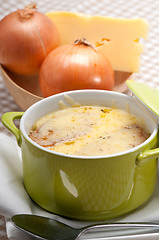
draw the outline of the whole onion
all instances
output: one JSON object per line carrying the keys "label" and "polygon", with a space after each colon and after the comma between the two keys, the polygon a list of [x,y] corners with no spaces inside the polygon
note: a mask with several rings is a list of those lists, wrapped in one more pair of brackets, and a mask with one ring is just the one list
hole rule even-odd
{"label": "whole onion", "polygon": [[95,89],[112,90],[114,86],[114,72],[111,64],[107,57],[100,51],[94,47],[84,39],[77,41],[73,44],[60,46],[54,50],[47,56],[42,65],[39,74],[39,81],[41,90],[44,96],[45,97],[61,92],[72,90],[83,89]]}
{"label": "whole onion", "polygon": [[17,74],[24,75],[32,75],[38,73],[40,67],[42,63],[48,54],[59,45],[60,40],[58,31],[56,27],[53,23],[48,17],[41,13],[36,10],[36,4],[31,4],[21,10],[18,10],[11,13],[4,17],[0,22],[0,63],[9,70]]}

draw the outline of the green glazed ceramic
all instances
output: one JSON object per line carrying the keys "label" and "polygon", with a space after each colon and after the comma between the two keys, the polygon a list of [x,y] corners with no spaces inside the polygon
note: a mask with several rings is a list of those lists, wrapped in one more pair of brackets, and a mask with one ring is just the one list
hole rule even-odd
{"label": "green glazed ceramic", "polygon": [[159,125],[159,90],[142,83],[132,80],[127,80],[126,83],[131,92],[135,95],[135,99],[140,106],[150,115]]}
{"label": "green glazed ceramic", "polygon": [[[153,192],[156,184],[157,172],[157,157],[159,157],[159,149],[157,148],[157,140],[158,127],[154,120],[143,110],[137,105],[133,98],[121,93],[98,90],[81,90],[62,93],[49,97],[38,102],[33,105],[24,113],[5,113],[2,117],[2,122],[16,137],[22,152],[23,168],[24,184],[27,191],[30,196],[38,205],[47,210],[56,214],[75,219],[84,220],[100,220],[118,217],[135,209],[149,199]],[[69,96],[77,102],[83,105],[99,105],[111,107],[115,107],[127,110],[143,119],[151,135],[144,143],[130,150],[116,154],[97,157],[85,157],[73,156],[57,153],[46,149],[33,142],[28,136],[29,131],[34,122],[39,118],[48,113],[59,109],[59,102],[62,101],[67,104],[65,95]],[[20,130],[16,128],[13,122],[14,118],[21,118],[20,125]]]}

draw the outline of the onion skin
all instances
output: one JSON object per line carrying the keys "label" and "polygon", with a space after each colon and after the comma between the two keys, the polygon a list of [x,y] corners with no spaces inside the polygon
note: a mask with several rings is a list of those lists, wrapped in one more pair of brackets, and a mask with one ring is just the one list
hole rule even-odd
{"label": "onion skin", "polygon": [[114,72],[111,64],[105,55],[101,52],[95,49],[91,45],[89,46],[82,44],[64,45],[55,49],[47,56],[42,65],[39,74],[39,81],[40,87],[44,97],[47,97],[54,94],[66,91],[81,89],[95,89],[112,90],[114,86]]}
{"label": "onion skin", "polygon": [[59,46],[60,40],[58,31],[55,26],[50,19],[43,14],[37,11],[33,10],[33,13],[28,17],[22,17],[18,12],[23,10],[18,10],[9,14],[0,21],[0,63],[9,70],[17,74],[24,75],[33,75],[38,73],[41,65],[44,60],[49,53],[55,48]]}

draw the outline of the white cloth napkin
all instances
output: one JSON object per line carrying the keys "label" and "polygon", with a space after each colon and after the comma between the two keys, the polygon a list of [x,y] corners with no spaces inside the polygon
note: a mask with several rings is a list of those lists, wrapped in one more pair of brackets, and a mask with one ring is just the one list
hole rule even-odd
{"label": "white cloth napkin", "polygon": [[[27,193],[23,185],[22,166],[21,160],[20,149],[17,145],[16,140],[12,137],[2,134],[0,134],[0,215],[6,216],[6,227],[8,238],[12,240],[14,239],[19,240],[28,240],[35,239],[15,228],[11,223],[9,219],[12,215],[22,213],[36,214],[53,218],[58,219],[63,222],[74,227],[80,227],[88,224],[88,222],[84,222],[69,220],[67,220],[56,215],[47,212],[42,209],[32,202]],[[141,207],[134,211],[116,220],[117,221],[159,221],[159,184],[158,182],[155,191],[153,195],[149,201]],[[107,239],[105,230],[101,233],[97,232],[91,232],[84,235],[79,239],[101,239]],[[110,238],[109,239],[147,239],[159,239],[159,233],[155,233],[150,236],[149,234],[137,236],[122,237]]]}

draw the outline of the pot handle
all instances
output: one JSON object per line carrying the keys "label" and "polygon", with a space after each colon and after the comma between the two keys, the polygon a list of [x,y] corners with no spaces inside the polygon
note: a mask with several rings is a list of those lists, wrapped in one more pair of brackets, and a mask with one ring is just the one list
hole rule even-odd
{"label": "pot handle", "polygon": [[24,112],[9,112],[5,113],[2,115],[1,120],[4,126],[11,132],[15,135],[18,145],[21,146],[21,137],[20,130],[15,126],[14,121],[16,119],[21,119],[22,115],[23,117]]}
{"label": "pot handle", "polygon": [[156,149],[146,150],[144,151],[139,154],[136,159],[136,165],[139,166],[140,166],[146,163],[147,162],[153,160],[151,159],[159,158],[159,148],[154,148]]}

